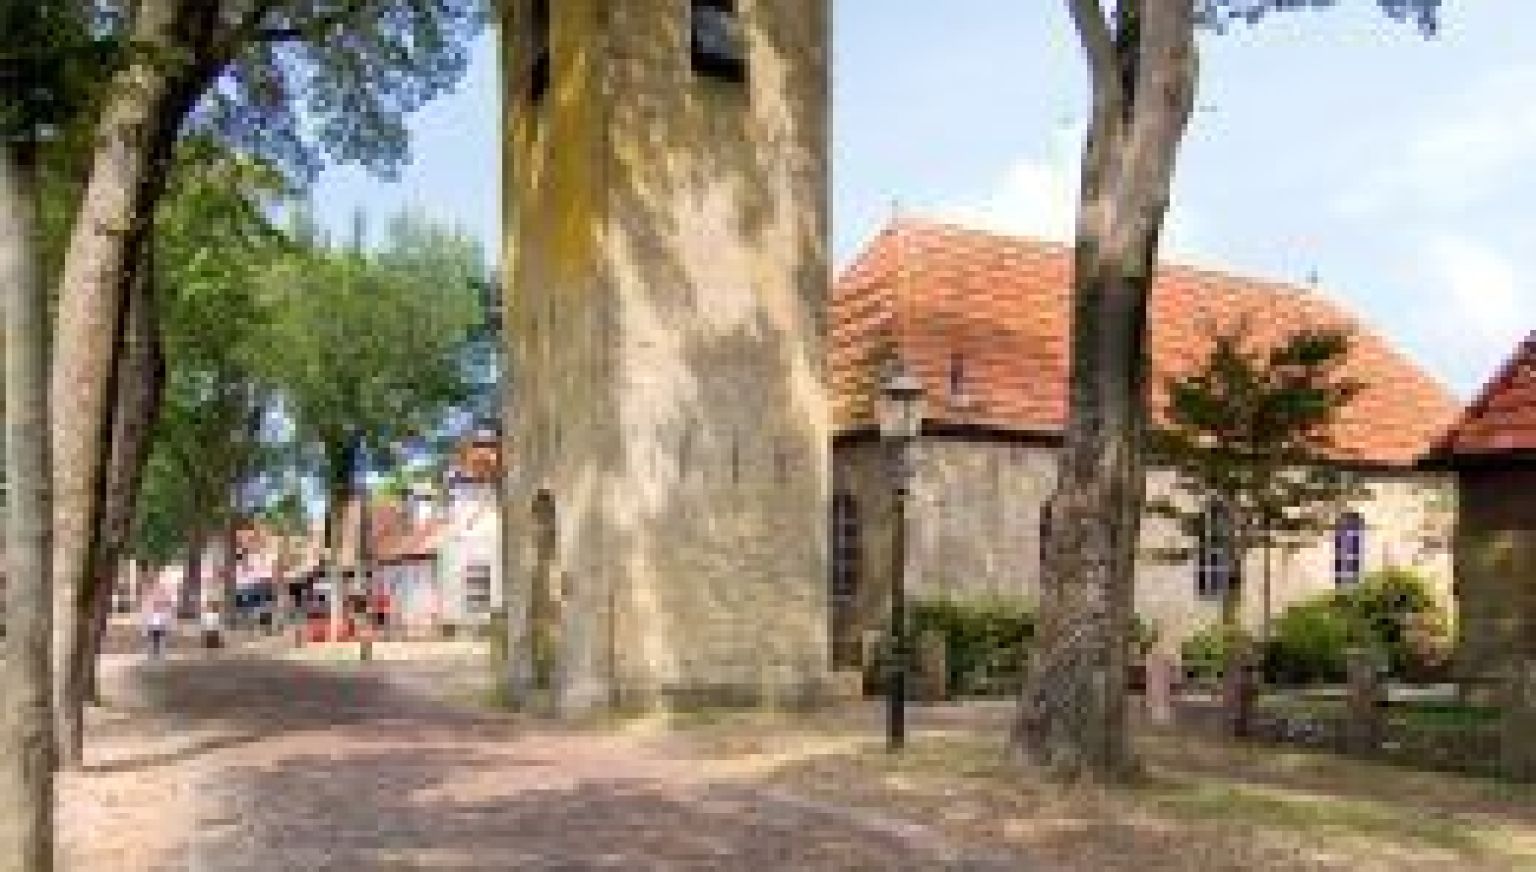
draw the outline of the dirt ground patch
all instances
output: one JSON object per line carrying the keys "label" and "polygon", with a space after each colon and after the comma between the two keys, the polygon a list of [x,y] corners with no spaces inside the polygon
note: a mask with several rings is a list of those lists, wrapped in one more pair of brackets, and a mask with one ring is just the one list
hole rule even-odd
{"label": "dirt ground patch", "polygon": [[762,782],[825,801],[925,821],[952,841],[1028,855],[1047,869],[1158,872],[1162,870],[1507,870],[1536,869],[1536,793],[1531,788],[1341,759],[1330,755],[1242,745],[1170,733],[1147,733],[1138,740],[1147,776],[1135,787],[1111,790],[1044,785],[1008,761],[1003,749],[1008,705],[933,708],[917,714],[918,730],[907,751],[897,756],[884,751],[876,718],[821,717],[797,721],[740,717],[691,724],[687,729],[704,752],[756,769]]}

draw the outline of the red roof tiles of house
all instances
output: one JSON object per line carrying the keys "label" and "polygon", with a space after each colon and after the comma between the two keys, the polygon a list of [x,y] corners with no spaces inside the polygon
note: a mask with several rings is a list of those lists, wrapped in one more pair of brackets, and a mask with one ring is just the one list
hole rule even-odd
{"label": "red roof tiles of house", "polygon": [[[871,425],[872,403],[883,360],[895,349],[927,386],[929,421],[1023,431],[1060,432],[1066,419],[1072,250],[1065,246],[934,223],[903,221],[883,231],[835,284],[830,311],[830,368],[835,420],[840,431]],[[1154,282],[1150,315],[1153,406],[1157,409],[1167,378],[1195,370],[1205,357],[1213,331],[1244,327],[1258,343],[1271,342],[1304,327],[1350,328],[1356,336],[1346,374],[1366,385],[1329,435],[1339,458],[1372,464],[1407,465],[1420,458],[1454,419],[1458,406],[1449,391],[1329,299],[1312,290],[1165,263]]]}
{"label": "red roof tiles of house", "polygon": [[1462,457],[1526,453],[1536,454],[1536,330],[1533,330],[1450,431],[1441,445],[1441,453]]}

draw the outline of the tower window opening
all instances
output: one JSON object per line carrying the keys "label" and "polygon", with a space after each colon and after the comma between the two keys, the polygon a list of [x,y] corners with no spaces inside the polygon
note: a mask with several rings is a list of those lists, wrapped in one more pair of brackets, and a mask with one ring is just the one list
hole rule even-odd
{"label": "tower window opening", "polygon": [[736,0],[693,0],[691,19],[691,51],[693,69],[700,74],[732,82],[742,82],[746,80],[747,68],[744,33]]}
{"label": "tower window opening", "polygon": [[550,4],[549,0],[532,0],[530,18],[529,48],[532,61],[530,72],[530,100],[536,105],[541,103],[549,90],[551,79],[551,33]]}

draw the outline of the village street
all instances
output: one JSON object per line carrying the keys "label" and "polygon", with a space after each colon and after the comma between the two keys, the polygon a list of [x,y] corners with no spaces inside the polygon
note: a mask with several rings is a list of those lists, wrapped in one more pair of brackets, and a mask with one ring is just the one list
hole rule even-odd
{"label": "village street", "polygon": [[1004,857],[964,857],[923,826],[751,787],[737,770],[696,757],[674,736],[643,729],[559,729],[484,710],[458,668],[419,664],[300,663],[252,658],[145,663],[131,655],[116,655],[104,675],[108,705],[94,712],[85,772],[64,776],[61,819],[67,869],[160,870],[461,870],[906,870],[1022,868]]}

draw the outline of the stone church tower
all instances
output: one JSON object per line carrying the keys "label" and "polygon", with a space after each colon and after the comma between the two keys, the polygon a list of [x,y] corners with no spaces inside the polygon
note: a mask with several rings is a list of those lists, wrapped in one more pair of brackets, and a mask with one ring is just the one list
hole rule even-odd
{"label": "stone church tower", "polygon": [[507,490],[508,620],[514,696],[551,699],[559,709],[799,700],[822,689],[827,672],[827,506],[829,487],[829,417],[823,368],[827,262],[828,0],[502,0],[504,114],[504,266],[508,347]]}

